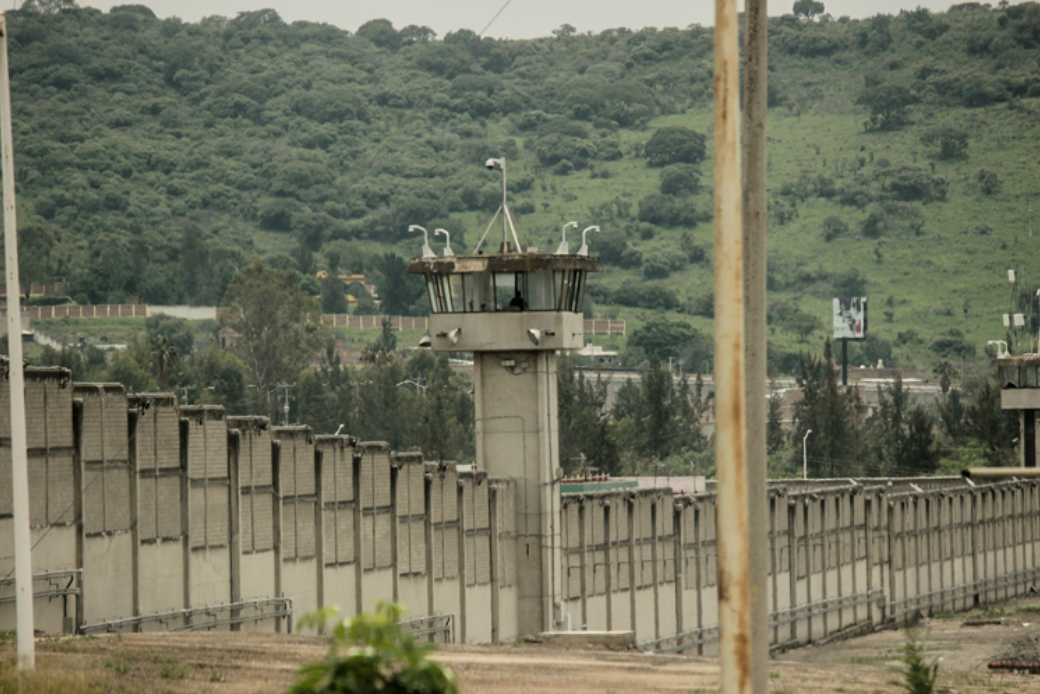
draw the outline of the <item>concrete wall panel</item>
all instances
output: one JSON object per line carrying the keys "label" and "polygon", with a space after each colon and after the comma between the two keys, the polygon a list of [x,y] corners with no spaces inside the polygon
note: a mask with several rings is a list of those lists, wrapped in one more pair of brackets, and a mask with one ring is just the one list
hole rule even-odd
{"label": "concrete wall panel", "polygon": [[190,578],[189,591],[190,607],[196,607],[218,604],[226,604],[231,602],[230,581],[230,554],[227,548],[199,548],[191,550],[189,572]]}
{"label": "concrete wall panel", "polygon": [[337,605],[340,610],[340,614],[344,617],[354,616],[356,612],[356,598],[357,584],[354,564],[341,564],[339,565],[326,565],[324,577],[324,604],[329,605]]}
{"label": "concrete wall panel", "polygon": [[272,550],[243,555],[241,562],[242,588],[241,593],[244,598],[265,597],[274,597],[276,592],[274,577],[275,573],[275,554]]}
{"label": "concrete wall panel", "polygon": [[127,589],[133,585],[132,546],[133,539],[130,533],[88,536],[84,541],[83,558],[84,583],[86,592],[84,596],[84,618],[87,623],[133,616],[132,590]]}
{"label": "concrete wall panel", "polygon": [[[182,540],[168,541],[142,543],[138,550],[140,602],[140,611],[142,615],[184,609],[184,546]],[[167,627],[154,623],[148,626],[149,630],[162,630]]]}
{"label": "concrete wall panel", "polygon": [[316,558],[285,561],[281,567],[282,581],[282,594],[293,597],[293,632],[297,631],[296,625],[303,616],[314,611],[319,607],[318,600],[318,567]]}

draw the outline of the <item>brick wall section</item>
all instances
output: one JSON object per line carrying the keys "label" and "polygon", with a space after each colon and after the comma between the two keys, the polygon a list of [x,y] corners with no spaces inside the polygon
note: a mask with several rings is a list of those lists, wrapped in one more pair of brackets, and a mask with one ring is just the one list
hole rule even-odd
{"label": "brick wall section", "polygon": [[128,531],[131,523],[131,475],[129,454],[128,403],[122,384],[74,384],[74,396],[83,401],[83,428],[82,437],[84,476],[84,529],[87,535]]}
{"label": "brick wall section", "polygon": [[[63,368],[38,368],[30,367],[25,370],[25,387],[30,524],[34,526],[65,525],[75,522],[74,506],[73,445],[71,428],[67,421],[71,412],[72,400],[71,373]],[[10,426],[10,419],[8,415],[0,426],[0,518],[13,514]],[[0,389],[0,411],[9,412],[9,391],[5,378]],[[7,369],[7,360],[1,360],[0,368]]]}
{"label": "brick wall section", "polygon": [[354,518],[355,494],[353,477],[355,449],[349,437],[317,437],[315,445],[322,457],[322,489],[324,496],[322,509],[323,519],[323,547],[324,563],[328,566],[353,563],[355,559],[354,534]]}
{"label": "brick wall section", "polygon": [[244,554],[269,551],[274,549],[274,518],[275,498],[272,475],[272,435],[267,417],[229,417],[227,421],[228,428],[238,430],[240,434],[239,461],[240,507],[240,545]]}
{"label": "brick wall section", "polygon": [[228,453],[226,413],[223,407],[213,406],[180,407],[180,418],[187,426],[187,466],[189,489],[189,541],[191,549],[225,547],[230,541],[230,484],[227,459]]}
{"label": "brick wall section", "polygon": [[139,540],[145,542],[182,537],[182,515],[179,419],[176,397],[169,393],[136,395],[129,398],[129,405],[139,411],[136,430],[137,448],[138,507]]}
{"label": "brick wall section", "polygon": [[433,562],[432,572],[435,580],[456,578],[459,574],[458,529],[458,474],[453,465],[442,465],[434,463],[426,463],[426,471],[430,478],[430,522],[432,526]]}
{"label": "brick wall section", "polygon": [[481,585],[489,583],[491,578],[489,503],[488,492],[489,486],[486,472],[464,472],[458,477],[463,485],[463,526],[465,530],[466,579],[468,585]]}
{"label": "brick wall section", "polygon": [[310,427],[274,427],[273,438],[281,444],[278,459],[278,474],[282,512],[282,560],[314,558],[317,554],[315,517],[317,500],[314,455],[314,436]]}
{"label": "brick wall section", "polygon": [[426,573],[426,552],[425,529],[426,516],[424,466],[422,455],[418,453],[399,453],[393,455],[393,464],[397,469],[397,495],[398,551],[398,571],[401,576],[412,574],[418,575]]}
{"label": "brick wall section", "polygon": [[392,537],[391,526],[392,520],[390,465],[392,461],[388,444],[377,442],[363,442],[358,445],[357,451],[360,468],[359,475],[360,485],[359,494],[361,506],[361,552],[362,568],[366,570],[390,568],[392,564]]}

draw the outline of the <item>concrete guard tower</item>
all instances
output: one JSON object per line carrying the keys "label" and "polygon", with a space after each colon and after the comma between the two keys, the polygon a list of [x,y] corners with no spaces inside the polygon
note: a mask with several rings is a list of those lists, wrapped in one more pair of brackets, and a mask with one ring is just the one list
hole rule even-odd
{"label": "concrete guard tower", "polygon": [[[498,254],[427,256],[411,261],[408,272],[424,276],[430,304],[429,346],[436,351],[473,352],[476,450],[477,466],[491,475],[516,479],[517,620],[520,634],[553,630],[561,620],[562,578],[559,519],[561,465],[558,455],[557,350],[581,349],[584,341],[582,308],[587,273],[603,271],[600,260],[581,255],[522,252],[506,238],[504,224],[503,241]],[[512,222],[503,196],[502,213],[506,221]]]}
{"label": "concrete guard tower", "polygon": [[1038,412],[1040,412],[1040,355],[1034,354],[1011,356],[1006,353],[991,361],[991,365],[997,368],[999,385],[1001,389],[1001,407],[1005,410],[1017,410],[1019,414],[1019,463],[1021,467],[1036,468],[1040,450],[1037,437]]}

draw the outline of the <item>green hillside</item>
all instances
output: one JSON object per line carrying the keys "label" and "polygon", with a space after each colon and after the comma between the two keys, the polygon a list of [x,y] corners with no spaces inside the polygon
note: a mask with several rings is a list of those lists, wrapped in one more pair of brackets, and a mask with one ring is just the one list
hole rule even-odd
{"label": "green hillside", "polygon": [[[143,5],[47,12],[45,2],[32,1],[8,15],[24,281],[66,278],[79,302],[218,303],[235,271],[257,257],[308,276],[327,268],[367,273],[390,286],[401,268],[381,254],[417,255],[422,241],[406,233],[409,223],[449,229],[456,247],[472,248],[499,203],[499,177],[482,166],[487,157],[508,157],[512,208],[531,244],[553,251],[562,225],[570,220],[604,229],[590,244],[608,268],[589,288],[594,312],[628,319],[630,332],[658,311],[711,333],[711,29],[699,27],[579,35],[563,27],[552,38],[518,41],[479,39],[466,29],[437,38],[425,27],[396,28],[379,19],[350,32],[310,22],[285,23],[270,9],[190,24],[158,19]],[[865,294],[871,298],[871,342],[852,350],[854,360],[928,368],[941,360],[970,363],[983,358],[986,340],[1005,337],[1000,318],[1014,300],[1027,313],[1035,336],[1040,226],[1032,223],[1040,134],[1040,4],[994,8],[966,2],[941,15],[919,10],[861,21],[788,15],[770,20],[770,356],[777,370],[790,373],[799,350],[820,351],[828,326],[830,297]],[[422,312],[422,299],[406,292],[385,299],[387,312]],[[1019,268],[1014,298],[1005,271]]]}

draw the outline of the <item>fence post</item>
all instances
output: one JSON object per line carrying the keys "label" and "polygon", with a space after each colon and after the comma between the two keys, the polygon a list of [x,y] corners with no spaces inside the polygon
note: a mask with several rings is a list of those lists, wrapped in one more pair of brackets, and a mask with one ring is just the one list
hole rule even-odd
{"label": "fence post", "polygon": [[[810,509],[811,501],[807,497],[804,502],[803,511],[803,533],[805,537],[806,557],[805,555],[806,575],[806,597],[805,604],[808,605],[812,603],[812,575],[813,571],[812,548],[812,534],[810,520]],[[813,621],[811,612],[806,614],[807,626],[807,643],[813,642]]]}
{"label": "fence post", "polygon": [[[873,509],[874,505],[872,496],[863,495],[863,506],[866,574],[865,579],[866,590],[869,596],[873,589],[873,540],[872,525]],[[867,602],[867,620],[873,627],[874,621],[874,601],[870,598]]]}
{"label": "fence post", "polygon": [[[796,500],[789,498],[787,502],[788,544],[789,602],[789,608],[793,609],[798,605],[797,592],[797,537],[795,532],[797,513]],[[790,623],[790,638],[792,642],[797,642],[797,620],[792,619]]]}
{"label": "fence post", "polygon": [[[887,511],[887,544],[889,584],[889,598],[887,603],[890,607],[889,612],[887,616],[888,620],[894,620],[896,615],[896,586],[895,553],[894,547],[895,543],[895,533],[894,529],[895,517],[895,502],[890,499],[886,499]],[[905,564],[903,568],[905,576]]]}
{"label": "fence post", "polygon": [[[821,499],[819,506],[820,510],[820,535],[821,557],[821,600],[826,601],[829,595],[828,586],[828,577],[831,554],[828,546],[830,534],[828,528],[829,505],[827,495]],[[823,638],[826,639],[830,632],[830,609],[825,609],[822,614]]]}

